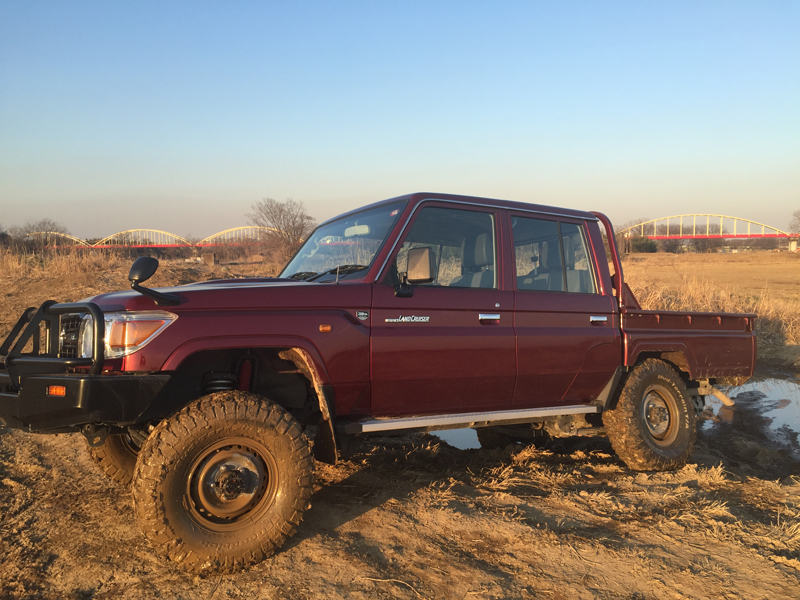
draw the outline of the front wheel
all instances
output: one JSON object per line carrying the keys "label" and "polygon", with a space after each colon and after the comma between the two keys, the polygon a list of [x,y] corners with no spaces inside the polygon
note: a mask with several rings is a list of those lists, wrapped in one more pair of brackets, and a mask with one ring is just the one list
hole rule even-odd
{"label": "front wheel", "polygon": [[314,465],[308,442],[294,418],[281,407],[257,395],[241,392],[221,392],[200,399],[157,426],[141,448],[133,483],[134,506],[141,529],[157,551],[192,571],[234,571],[260,561],[270,555],[293,534],[309,504],[314,482]]}
{"label": "front wheel", "polygon": [[696,437],[696,414],[685,385],[678,373],[666,362],[655,359],[647,359],[632,370],[627,379],[614,410],[603,412],[603,421],[613,447],[617,454],[631,469],[664,471],[677,469],[685,465],[692,453]]}
{"label": "front wheel", "polygon": [[124,487],[130,485],[134,472],[139,450],[139,446],[129,434],[111,434],[106,437],[102,445],[93,447],[87,443],[87,447],[91,457],[107,477]]}

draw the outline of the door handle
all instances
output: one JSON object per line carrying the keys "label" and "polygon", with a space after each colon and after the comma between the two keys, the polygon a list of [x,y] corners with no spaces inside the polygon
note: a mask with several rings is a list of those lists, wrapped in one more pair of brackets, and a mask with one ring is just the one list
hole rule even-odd
{"label": "door handle", "polygon": [[597,325],[607,323],[609,317],[605,316],[590,316],[590,323],[594,325]]}
{"label": "door handle", "polygon": [[500,314],[495,313],[491,314],[486,314],[483,313],[479,314],[479,321],[484,322],[482,321],[487,321],[496,322],[500,320]]}

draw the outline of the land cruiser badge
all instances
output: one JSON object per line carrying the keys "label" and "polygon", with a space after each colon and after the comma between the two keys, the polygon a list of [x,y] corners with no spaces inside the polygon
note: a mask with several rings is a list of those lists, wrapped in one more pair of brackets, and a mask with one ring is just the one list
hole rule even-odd
{"label": "land cruiser badge", "polygon": [[401,315],[397,318],[386,318],[385,321],[387,323],[428,323],[430,318],[429,316],[415,316],[417,315],[405,316]]}
{"label": "land cruiser badge", "polygon": [[369,315],[368,311],[357,311],[356,314],[357,318],[363,321],[368,319]]}

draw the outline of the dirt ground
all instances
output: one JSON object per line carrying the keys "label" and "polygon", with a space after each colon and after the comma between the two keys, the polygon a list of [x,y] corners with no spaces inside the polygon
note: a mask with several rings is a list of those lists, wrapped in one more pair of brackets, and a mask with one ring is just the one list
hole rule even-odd
{"label": "dirt ground", "polygon": [[[713,427],[702,428],[691,463],[674,473],[634,473],[621,464],[605,439],[575,439],[542,448],[510,446],[502,450],[458,450],[429,435],[364,439],[349,458],[335,467],[319,464],[312,505],[295,537],[276,556],[240,574],[196,578],[156,557],[136,528],[129,493],[106,479],[92,464],[81,435],[41,436],[0,429],[0,596],[6,598],[457,598],[656,598],[797,598],[800,581],[800,469],[797,434],[789,431],[782,445],[765,436],[757,398],[740,404],[732,415],[703,415]],[[71,279],[38,277],[16,282],[0,276],[0,337],[23,308],[50,298],[66,301],[125,286],[125,268],[114,272],[76,274]],[[244,273],[238,267],[163,266],[157,284]]]}

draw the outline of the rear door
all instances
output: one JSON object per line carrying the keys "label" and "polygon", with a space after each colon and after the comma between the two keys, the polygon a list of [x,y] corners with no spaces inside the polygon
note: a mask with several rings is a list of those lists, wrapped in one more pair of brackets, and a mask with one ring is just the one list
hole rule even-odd
{"label": "rear door", "polygon": [[516,285],[515,300],[515,328],[518,352],[518,376],[514,399],[517,408],[581,403],[596,399],[621,362],[621,345],[613,297],[599,293],[597,270],[588,248],[586,222],[578,219],[534,215],[527,213],[512,213],[510,221]]}
{"label": "rear door", "polygon": [[[390,259],[381,282],[374,285],[372,319],[372,409],[375,416],[473,411],[512,408],[516,373],[515,346],[513,323],[513,290],[502,290],[500,243],[502,236],[500,210],[431,202],[420,205]],[[396,295],[396,286],[404,270],[408,249],[428,246],[437,259],[434,282],[413,286],[413,297]]]}

